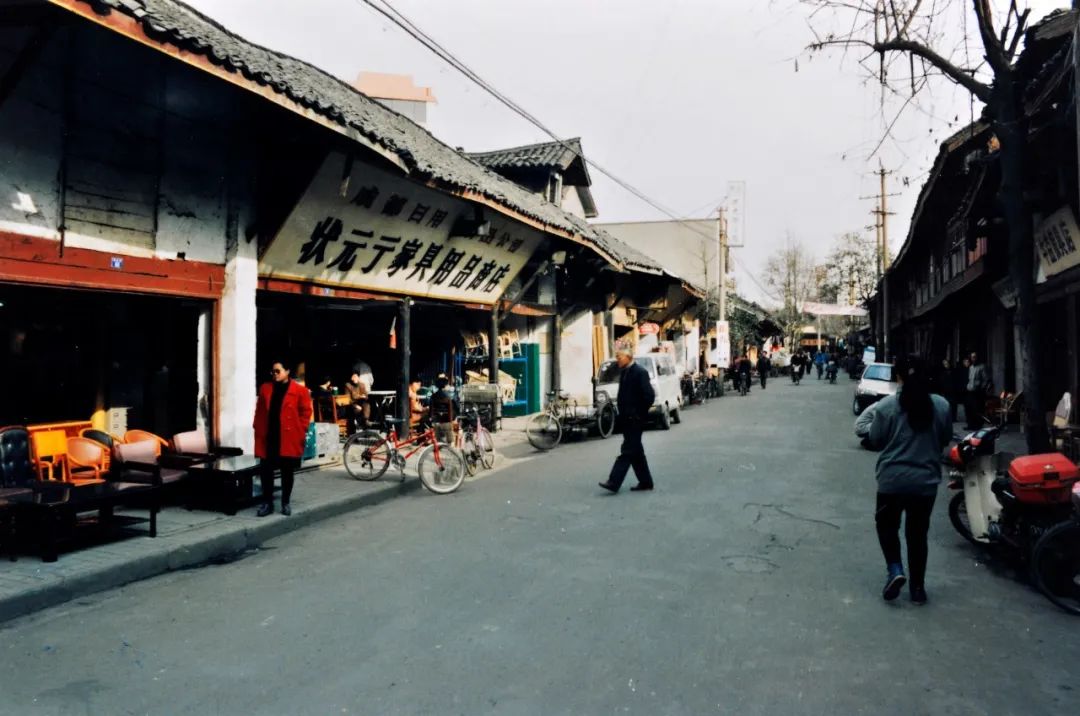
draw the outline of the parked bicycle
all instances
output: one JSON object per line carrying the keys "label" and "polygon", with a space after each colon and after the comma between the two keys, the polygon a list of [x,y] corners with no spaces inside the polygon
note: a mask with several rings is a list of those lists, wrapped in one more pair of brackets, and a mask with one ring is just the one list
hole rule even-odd
{"label": "parked bicycle", "polygon": [[429,426],[405,440],[398,439],[397,427],[403,420],[387,418],[385,422],[388,427],[386,434],[370,430],[357,433],[349,437],[344,446],[342,458],[347,472],[357,480],[372,481],[384,475],[391,464],[397,466],[402,482],[407,460],[419,453],[417,468],[421,482],[430,491],[437,494],[448,494],[458,489],[463,482],[466,472],[465,459],[451,446],[437,441],[433,427]]}
{"label": "parked bicycle", "polygon": [[1055,605],[1075,615],[1080,615],[1080,482],[1073,484],[1071,496],[1074,512],[1072,519],[1060,523],[1044,532],[1035,544],[1031,559],[1031,572],[1037,588]]}
{"label": "parked bicycle", "polygon": [[586,434],[593,428],[601,438],[608,438],[614,431],[617,413],[615,404],[604,391],[595,391],[593,406],[582,406],[576,400],[572,401],[566,392],[549,393],[549,403],[546,410],[530,418],[526,425],[526,435],[528,440],[537,450],[551,450],[560,443],[566,432]]}
{"label": "parked bicycle", "polygon": [[463,457],[466,470],[470,476],[474,476],[480,468],[493,469],[497,455],[491,434],[482,424],[479,412],[474,409],[457,418],[460,428],[456,433],[455,440],[455,447]]}

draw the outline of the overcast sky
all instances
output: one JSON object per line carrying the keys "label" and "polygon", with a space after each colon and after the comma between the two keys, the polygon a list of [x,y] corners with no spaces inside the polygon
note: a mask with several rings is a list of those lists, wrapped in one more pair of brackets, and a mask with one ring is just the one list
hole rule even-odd
{"label": "overcast sky", "polygon": [[[894,99],[882,110],[880,90],[853,61],[837,54],[808,57],[803,49],[812,38],[804,6],[793,0],[393,0],[393,5],[473,69],[563,137],[581,136],[585,155],[681,216],[702,217],[716,210],[732,181],[746,182],[745,246],[733,252],[740,292],[771,304],[750,279],[789,235],[823,257],[836,235],[870,226],[873,202],[859,198],[878,193],[877,159],[896,172],[888,179],[893,211],[889,227],[893,252],[902,244],[917,194],[942,140],[971,119],[970,96],[944,83],[920,99],[918,109],[906,112],[876,157],[867,161],[899,107]],[[548,140],[542,132],[508,110],[358,0],[187,0],[190,4],[250,40],[304,59],[350,82],[360,70],[412,74],[419,85],[431,87],[439,102],[429,113],[429,129],[446,143],[478,151]],[[666,217],[593,170],[594,189],[601,221],[649,220]],[[1040,17],[1065,1],[1032,0],[1033,16]]]}

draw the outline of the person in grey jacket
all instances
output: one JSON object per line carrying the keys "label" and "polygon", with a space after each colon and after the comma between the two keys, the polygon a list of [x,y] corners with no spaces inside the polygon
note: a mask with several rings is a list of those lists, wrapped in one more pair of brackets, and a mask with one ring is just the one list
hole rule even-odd
{"label": "person in grey jacket", "polygon": [[876,530],[887,567],[887,578],[882,597],[888,601],[895,600],[907,581],[902,561],[899,531],[902,515],[906,518],[905,528],[910,574],[910,598],[916,604],[926,604],[925,575],[928,553],[927,537],[931,515],[941,477],[941,454],[952,438],[950,407],[945,399],[928,391],[928,369],[918,357],[898,359],[894,369],[899,387],[896,395],[887,397],[878,402],[868,438],[870,446],[881,451],[877,464]]}

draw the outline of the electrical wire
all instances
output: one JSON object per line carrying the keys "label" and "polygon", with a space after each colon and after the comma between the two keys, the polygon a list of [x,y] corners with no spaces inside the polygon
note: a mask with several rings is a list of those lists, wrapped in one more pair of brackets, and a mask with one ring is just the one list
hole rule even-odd
{"label": "electrical wire", "polygon": [[[578,153],[574,147],[560,137],[536,117],[481,77],[472,69],[386,0],[353,0],[365,5],[388,20],[502,104],[546,134],[566,150],[579,157],[591,167],[643,202],[662,213],[674,221],[711,242],[714,237],[692,225],[688,217],[679,215],[674,211],[646,194],[604,167]],[[736,266],[764,296],[777,300],[774,294],[763,286],[748,268],[737,262]]]}

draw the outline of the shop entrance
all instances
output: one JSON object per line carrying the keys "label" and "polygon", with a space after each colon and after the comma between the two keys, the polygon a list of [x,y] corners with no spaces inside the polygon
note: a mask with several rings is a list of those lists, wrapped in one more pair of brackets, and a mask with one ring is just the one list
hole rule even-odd
{"label": "shop entrance", "polygon": [[205,322],[211,303],[207,301],[127,294],[0,284],[0,372],[6,379],[4,400],[0,400],[0,425],[48,423],[91,419],[96,413],[100,421],[108,408],[128,408],[126,425],[166,436],[197,428],[200,407],[205,420],[208,405],[199,406],[200,347],[207,358],[209,346],[199,346],[200,314]]}

